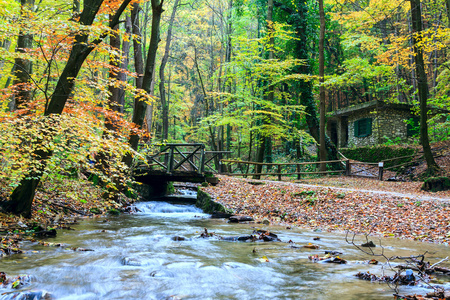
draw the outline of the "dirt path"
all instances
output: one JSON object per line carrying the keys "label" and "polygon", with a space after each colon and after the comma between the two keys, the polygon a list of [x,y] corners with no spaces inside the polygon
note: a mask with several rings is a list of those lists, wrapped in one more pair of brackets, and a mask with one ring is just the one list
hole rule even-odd
{"label": "dirt path", "polygon": [[259,222],[266,220],[274,224],[281,224],[312,229],[348,231],[356,233],[368,233],[385,236],[413,239],[422,241],[448,244],[450,240],[450,198],[447,191],[431,195],[420,191],[420,183],[381,182],[369,179],[333,178],[333,187],[324,181],[303,181],[299,183],[292,182],[262,181],[262,185],[253,180],[221,176],[218,186],[204,188],[217,201],[239,214],[245,214],[253,216]]}

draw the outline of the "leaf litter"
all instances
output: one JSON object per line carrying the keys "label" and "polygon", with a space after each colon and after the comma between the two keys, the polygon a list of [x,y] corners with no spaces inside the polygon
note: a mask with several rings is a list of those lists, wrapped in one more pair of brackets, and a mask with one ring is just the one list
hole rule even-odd
{"label": "leaf litter", "polygon": [[[416,183],[395,183],[351,178],[353,189],[345,190],[330,186],[307,186],[290,182],[282,182],[266,181],[261,185],[252,184],[255,180],[243,179],[223,176],[219,176],[221,181],[216,185],[202,188],[216,201],[238,214],[248,215],[254,218],[256,222],[265,222],[311,229],[320,229],[330,231],[349,231],[358,234],[367,233],[367,229],[371,227],[371,234],[381,236],[403,238],[426,242],[446,244],[450,243],[450,198],[428,199],[420,198],[415,196],[420,190]],[[388,191],[396,191],[396,194],[365,190],[369,187],[376,186],[378,191],[383,189],[383,184],[389,187]],[[410,188],[407,195],[400,195],[405,190],[393,188],[404,185]],[[348,182],[346,177],[333,178],[335,182]],[[356,188],[359,181],[359,188]]]}

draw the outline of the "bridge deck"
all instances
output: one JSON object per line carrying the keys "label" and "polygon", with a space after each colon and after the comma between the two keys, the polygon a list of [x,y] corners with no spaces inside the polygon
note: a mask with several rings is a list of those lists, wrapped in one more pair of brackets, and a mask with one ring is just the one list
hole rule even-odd
{"label": "bridge deck", "polygon": [[156,182],[184,182],[201,183],[207,181],[207,178],[212,176],[210,175],[205,175],[205,173],[200,174],[193,171],[189,172],[185,171],[174,171],[169,174],[162,170],[148,170],[140,174],[135,174],[135,180],[142,183],[147,184],[153,184]]}

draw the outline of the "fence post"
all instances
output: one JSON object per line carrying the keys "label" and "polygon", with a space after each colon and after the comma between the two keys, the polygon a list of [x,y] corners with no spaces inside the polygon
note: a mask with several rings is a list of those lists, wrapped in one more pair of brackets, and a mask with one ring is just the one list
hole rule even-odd
{"label": "fence post", "polygon": [[378,163],[379,171],[379,176],[378,178],[381,182],[383,179],[384,163],[385,162],[380,162]]}
{"label": "fence post", "polygon": [[300,180],[301,178],[300,169],[300,165],[298,164],[296,165],[297,171],[297,180]]}
{"label": "fence post", "polygon": [[224,166],[222,162],[222,153],[218,153],[218,170],[217,170],[219,174],[224,173]]}
{"label": "fence post", "polygon": [[278,181],[282,181],[281,172],[281,166],[279,163],[278,168]]}
{"label": "fence post", "polygon": [[167,167],[166,173],[170,174],[171,173],[173,172],[174,162],[174,146],[171,145],[169,149],[169,153]]}
{"label": "fence post", "polygon": [[199,174],[203,174],[205,169],[205,146],[203,143],[200,147],[200,159],[198,171]]}
{"label": "fence post", "polygon": [[346,176],[350,176],[351,174],[351,165],[350,160],[346,160],[346,169],[345,174]]}

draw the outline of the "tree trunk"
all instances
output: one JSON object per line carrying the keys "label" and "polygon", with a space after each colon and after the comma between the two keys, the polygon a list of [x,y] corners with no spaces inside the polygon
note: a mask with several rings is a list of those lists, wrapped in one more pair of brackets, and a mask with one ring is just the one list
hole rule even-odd
{"label": "tree trunk", "polygon": [[[291,14],[292,22],[298,38],[295,41],[295,58],[308,61],[309,57],[308,48],[309,50],[307,33],[308,33],[307,19],[308,8],[305,0],[298,0],[296,3],[296,11]],[[300,104],[305,106],[306,120],[310,135],[320,144],[320,131],[319,133],[320,124],[317,115],[312,89],[313,87],[311,81],[300,80],[297,84],[297,90],[300,94]],[[327,156],[329,160],[338,160],[338,152],[336,147],[329,138],[329,137],[325,135],[325,144],[327,151]],[[300,74],[310,74],[310,69],[308,64],[297,67],[293,71]]]}
{"label": "tree trunk", "polygon": [[[208,97],[204,83],[203,78],[200,71],[197,58],[197,50],[194,45],[194,65],[196,69],[199,79],[204,99],[205,103],[205,117],[209,117],[209,106],[210,108]],[[213,151],[217,151],[217,146],[215,138],[215,129],[209,124],[208,123],[209,134],[210,132],[211,143],[211,147]]]}
{"label": "tree trunk", "polygon": [[[274,37],[273,14],[273,10],[274,4],[273,0],[267,0],[267,15],[266,19],[267,27],[267,33],[269,38],[268,45],[268,56],[269,60],[274,59]],[[271,137],[263,132],[262,134],[259,134],[259,146],[257,154],[257,159],[256,161],[261,163],[265,161],[265,160],[271,162],[272,159],[271,154]],[[267,82],[268,86],[267,101],[273,103],[274,101],[274,87],[271,82]],[[256,165],[255,173],[262,173],[263,165]],[[271,122],[267,119],[270,117],[265,116],[263,120],[263,124]],[[259,179],[260,175],[257,175],[253,178]]]}
{"label": "tree trunk", "polygon": [[179,0],[175,0],[172,12],[170,19],[169,24],[166,41],[165,51],[162,59],[159,74],[160,72],[160,82],[159,87],[160,93],[160,97],[162,112],[162,123],[163,125],[162,132],[163,130],[162,137],[163,142],[168,140],[169,126],[169,104],[166,98],[165,83],[165,76],[164,71],[169,57],[170,47],[172,36],[172,30],[175,17],[178,6]]}
{"label": "tree trunk", "polygon": [[[109,62],[110,66],[109,75],[109,84],[108,88],[109,92],[109,96],[108,101],[109,109],[114,112],[119,112],[120,110],[119,95],[120,89],[116,86],[116,82],[120,80],[119,77],[119,69],[121,66],[121,62],[120,58],[121,54],[121,48],[120,37],[117,31],[119,30],[119,24],[117,24],[113,30],[110,35],[110,46],[113,51],[117,51],[118,55],[113,54],[115,53],[110,53],[110,57]],[[105,116],[105,126],[107,130],[115,130],[114,118],[110,116]],[[114,17],[111,14],[110,18]]]}
{"label": "tree trunk", "polygon": [[[274,4],[273,0],[268,0],[267,24],[268,28],[269,40],[269,48],[268,46],[269,51],[268,56],[269,54],[269,60],[273,60],[275,57],[275,37],[274,39],[275,30],[273,22],[273,12]],[[272,137],[269,135],[265,135],[263,138],[265,139],[264,143],[265,159],[266,162],[272,163]],[[275,99],[274,90],[274,86],[272,82],[269,82],[267,98],[268,102],[273,103]],[[269,165],[269,169],[271,168]]]}
{"label": "tree trunk", "polygon": [[417,78],[418,93],[420,104],[420,131],[421,141],[427,166],[427,172],[430,176],[436,174],[440,169],[434,159],[429,142],[428,131],[427,116],[428,108],[427,110],[428,88],[427,77],[425,70],[423,55],[423,49],[417,44],[421,41],[419,35],[422,30],[422,26],[421,5],[420,0],[410,0],[411,6],[411,17],[413,33],[413,47],[415,63],[415,67]]}
{"label": "tree trunk", "polygon": [[[130,43],[128,38],[122,40],[122,54],[123,58],[120,66],[120,70],[118,76],[118,80],[125,84],[127,80],[127,76],[125,71],[128,69],[129,61]],[[125,88],[123,84],[119,89],[118,101],[119,107],[119,112],[124,114],[125,98]],[[128,15],[125,19],[125,33],[128,37],[132,35],[132,30],[131,17]]]}
{"label": "tree trunk", "polygon": [[[257,152],[256,162],[262,162],[264,161],[264,157],[266,150],[266,140],[263,136],[261,139],[260,137],[260,142]],[[259,174],[262,173],[263,167],[264,166],[259,164],[255,166],[255,173]],[[260,175],[255,175],[254,174],[253,179],[260,179]]]}
{"label": "tree trunk", "polygon": [[448,18],[447,21],[448,22],[447,26],[450,27],[450,0],[445,0],[446,7],[447,17]]}
{"label": "tree trunk", "polygon": [[[319,0],[320,27],[319,44],[319,78],[320,102],[320,124],[319,131],[320,129],[319,138],[320,143],[319,147],[320,151],[319,152],[320,161],[327,161],[327,156],[325,132],[325,99],[324,76],[324,49],[325,27],[325,17],[323,4],[323,0]],[[326,171],[326,164],[322,163],[320,166],[320,171]]]}
{"label": "tree trunk", "polygon": [[[147,58],[142,83],[142,89],[149,95],[152,83],[158,46],[160,39],[160,26],[161,16],[163,12],[163,6],[164,0],[151,0],[152,10],[152,22],[151,35]],[[135,105],[133,113],[132,121],[139,129],[143,125],[147,107],[146,98],[138,95],[135,100]],[[129,143],[132,148],[136,150],[139,142],[139,135],[135,132],[131,132],[129,139]],[[131,155],[127,155],[123,160],[130,166],[132,162],[132,158]]]}
{"label": "tree trunk", "polygon": [[[87,32],[80,31],[75,37],[73,45],[67,62],[59,78],[53,94],[49,103],[45,110],[45,116],[56,114],[61,114],[70,95],[73,89],[76,78],[84,61],[102,39],[95,39],[92,43],[88,43],[89,36]],[[34,154],[39,163],[39,168],[35,170],[30,169],[24,178],[11,194],[10,199],[2,204],[4,210],[15,214],[19,214],[25,217],[30,217],[32,204],[36,190],[45,169],[47,159],[52,155],[51,151],[45,149],[45,147],[39,147],[39,140],[36,146],[37,149]],[[92,0],[90,1],[84,1],[84,7],[83,11],[80,15],[79,23],[85,26],[91,26],[103,1],[104,0]],[[109,25],[113,29],[119,21],[120,16],[131,0],[124,0]]]}
{"label": "tree trunk", "polygon": [[[32,71],[32,63],[30,60],[22,58],[15,58],[15,73],[14,71],[15,78],[13,81],[14,89],[15,109],[23,108],[31,99],[31,89],[29,83]],[[33,39],[33,35],[28,33],[26,28],[21,28],[18,37],[16,51],[19,53],[27,53],[27,49],[32,48]],[[21,25],[25,27],[25,20],[29,17],[29,13],[34,9],[34,0],[21,0]]]}
{"label": "tree trunk", "polygon": [[[232,41],[231,37],[232,31],[232,16],[233,0],[229,0],[228,11],[227,24],[226,28],[227,40],[225,54],[225,63],[226,65],[231,62],[232,46]],[[231,131],[232,133],[231,126],[227,123],[226,130],[226,150],[230,152],[231,146]],[[231,83],[229,79],[226,79],[225,84],[225,91],[231,95]],[[229,68],[227,66],[224,73],[228,72]],[[227,78],[227,76],[224,77]]]}

